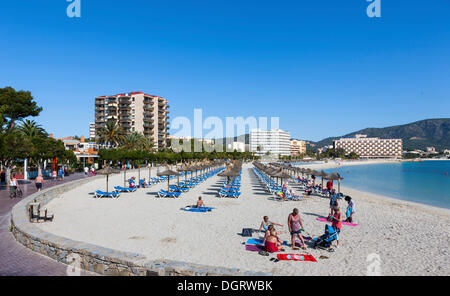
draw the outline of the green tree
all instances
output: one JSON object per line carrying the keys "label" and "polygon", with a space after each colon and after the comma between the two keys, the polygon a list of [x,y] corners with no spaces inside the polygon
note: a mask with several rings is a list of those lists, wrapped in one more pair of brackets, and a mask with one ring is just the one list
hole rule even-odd
{"label": "green tree", "polygon": [[48,135],[44,128],[35,121],[33,120],[22,120],[18,128],[19,131],[24,135],[30,138],[37,137],[48,137]]}
{"label": "green tree", "polygon": [[19,159],[27,158],[30,154],[33,148],[33,146],[29,138],[25,137],[20,133],[14,130],[12,132],[0,134],[0,160],[1,164],[5,167],[6,171],[5,177],[7,186],[9,187],[9,179],[11,174],[11,170],[16,160]]}
{"label": "green tree", "polygon": [[120,146],[126,149],[133,150],[140,150],[149,151],[153,148],[153,144],[150,140],[150,139],[141,134],[137,132],[135,132],[130,134],[125,137],[124,138],[121,145]]}
{"label": "green tree", "polygon": [[124,132],[122,128],[116,123],[112,121],[108,121],[105,126],[98,131],[98,139],[99,143],[109,144],[118,147],[121,142],[123,141],[124,137]]}
{"label": "green tree", "polygon": [[6,125],[6,131],[12,131],[15,127],[15,122],[30,116],[34,117],[39,115],[43,108],[37,106],[37,104],[29,91],[17,91],[11,87],[6,87],[4,88],[0,88],[0,112],[2,128],[5,123]]}

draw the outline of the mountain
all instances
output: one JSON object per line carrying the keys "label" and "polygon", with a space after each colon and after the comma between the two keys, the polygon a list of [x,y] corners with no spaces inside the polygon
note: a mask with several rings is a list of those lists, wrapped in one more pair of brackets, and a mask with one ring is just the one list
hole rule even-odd
{"label": "mountain", "polygon": [[426,150],[426,147],[434,147],[439,151],[446,149],[450,149],[450,118],[444,118],[442,119],[430,119],[414,122],[409,124],[380,128],[368,128],[358,131],[339,137],[330,137],[318,142],[311,142],[314,144],[314,148],[318,148],[333,144],[333,140],[345,137],[351,137],[357,134],[365,134],[369,137],[388,138],[401,138],[403,141],[403,149],[417,149]]}

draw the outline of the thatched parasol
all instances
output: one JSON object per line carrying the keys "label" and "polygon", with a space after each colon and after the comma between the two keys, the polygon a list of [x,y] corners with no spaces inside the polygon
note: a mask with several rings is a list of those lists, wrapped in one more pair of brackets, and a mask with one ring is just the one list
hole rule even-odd
{"label": "thatched parasol", "polygon": [[108,189],[109,183],[109,175],[112,174],[120,173],[120,170],[114,169],[110,167],[106,167],[102,169],[97,171],[98,174],[102,175],[106,175],[106,192],[108,193],[109,187]]}
{"label": "thatched parasol", "polygon": [[159,172],[158,171],[157,176],[167,176],[168,178],[168,192],[170,192],[170,176],[180,175],[178,174],[180,173],[171,170],[167,167],[165,168],[167,169],[162,172]]}

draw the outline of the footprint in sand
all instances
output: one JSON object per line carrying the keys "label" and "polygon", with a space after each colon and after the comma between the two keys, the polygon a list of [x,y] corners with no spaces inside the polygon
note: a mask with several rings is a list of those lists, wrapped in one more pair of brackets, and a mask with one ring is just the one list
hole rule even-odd
{"label": "footprint in sand", "polygon": [[134,236],[129,238],[131,240],[143,240],[147,238],[144,236]]}
{"label": "footprint in sand", "polygon": [[176,238],[167,237],[167,238],[162,239],[161,242],[164,243],[176,243]]}

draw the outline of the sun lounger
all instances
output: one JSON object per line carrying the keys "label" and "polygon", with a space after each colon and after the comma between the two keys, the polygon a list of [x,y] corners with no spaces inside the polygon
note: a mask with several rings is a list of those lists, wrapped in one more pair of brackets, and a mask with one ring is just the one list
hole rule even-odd
{"label": "sun lounger", "polygon": [[120,192],[113,192],[109,193],[98,190],[98,191],[95,192],[95,197],[98,198],[116,198],[120,197]]}
{"label": "sun lounger", "polygon": [[134,192],[138,189],[135,187],[131,187],[125,188],[120,186],[117,186],[113,188],[117,191],[115,192],[125,192],[127,193]]}
{"label": "sun lounger", "polygon": [[161,198],[168,198],[166,197],[178,198],[181,194],[181,192],[169,192],[164,190],[160,190],[158,193],[158,196]]}

